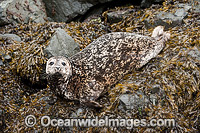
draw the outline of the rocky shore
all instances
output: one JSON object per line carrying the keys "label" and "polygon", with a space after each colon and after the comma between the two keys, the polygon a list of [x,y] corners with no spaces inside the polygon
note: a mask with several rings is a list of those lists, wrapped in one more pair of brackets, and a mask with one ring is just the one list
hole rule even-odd
{"label": "rocky shore", "polygon": [[[142,0],[138,2],[106,0],[96,0],[95,2],[91,0],[4,0],[0,1],[0,103],[0,129],[4,132],[110,132],[200,132],[200,70],[200,0],[195,0],[191,1],[183,0],[174,1],[172,0],[155,0],[151,1],[147,0]],[[169,31],[171,35],[171,39],[167,42],[163,51],[146,65],[139,70],[135,70],[126,76],[118,83],[109,89],[110,91],[98,101],[105,106],[101,109],[89,108],[81,105],[75,101],[67,101],[59,97],[52,93],[46,81],[45,64],[49,57],[60,55],[69,57],[83,49],[94,40],[104,34],[112,32],[130,32],[143,35],[150,36],[154,27],[160,25],[165,26],[165,30]],[[148,121],[152,119],[176,119],[176,127],[156,126],[157,127],[143,126],[135,127],[131,129],[124,127],[86,127],[50,126],[46,127],[42,126],[40,119],[44,116],[49,116],[53,119],[92,118],[98,117],[103,119],[107,116],[110,118],[120,118],[145,119]],[[27,115],[34,115],[37,121],[33,127],[26,126],[25,119]]]}

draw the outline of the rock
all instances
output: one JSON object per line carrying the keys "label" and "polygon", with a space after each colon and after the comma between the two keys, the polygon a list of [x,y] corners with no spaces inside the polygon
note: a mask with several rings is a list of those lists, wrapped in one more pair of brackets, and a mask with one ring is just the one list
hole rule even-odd
{"label": "rock", "polygon": [[106,5],[101,5],[103,6],[94,9],[87,13],[83,16],[76,19],[78,21],[82,21],[88,23],[88,22],[101,23],[102,22],[101,18],[102,14],[103,13],[105,8],[106,8]]}
{"label": "rock", "polygon": [[3,62],[0,58],[0,66],[4,65],[3,64]]}
{"label": "rock", "polygon": [[[166,12],[161,12],[158,14],[157,15],[157,22],[154,23],[158,23],[158,25],[160,25],[159,23],[161,23],[161,25],[166,25],[164,26],[169,27],[173,27],[179,25],[181,25],[183,22],[183,18],[185,18],[187,14],[184,9],[177,9],[175,13],[174,14]],[[177,15],[179,16],[176,16]]]}
{"label": "rock", "polygon": [[50,42],[48,46],[44,49],[44,51],[47,55],[48,58],[52,56],[62,56],[69,57],[80,51],[79,45],[75,42],[71,36],[69,36],[65,30],[58,28],[50,40]]}
{"label": "rock", "polygon": [[188,13],[184,10],[186,9],[180,8],[182,9],[177,9],[175,13],[173,14],[177,17],[181,17],[184,18],[187,14]]}
{"label": "rock", "polygon": [[152,94],[150,96],[150,101],[146,95],[144,95],[144,93],[140,91],[138,91],[134,94],[122,94],[119,99],[121,104],[120,104],[119,108],[123,108],[120,106],[125,106],[125,107],[127,110],[132,109],[144,108],[146,106],[151,103],[156,104],[157,99],[156,95]]}
{"label": "rock", "polygon": [[156,95],[155,94],[151,94],[150,97],[150,101],[153,105],[157,105],[158,104],[158,100]]}
{"label": "rock", "polygon": [[200,61],[200,50],[196,47],[195,46],[192,50],[191,49],[189,53],[188,51],[188,55],[192,57],[193,59],[198,60]]}
{"label": "rock", "polygon": [[142,0],[141,5],[139,5],[143,8],[148,8],[154,3],[161,3],[165,1],[163,0]]}
{"label": "rock", "polygon": [[197,4],[192,6],[194,7],[193,8],[194,12],[199,14],[200,12],[200,0],[195,0],[193,1]]}
{"label": "rock", "polygon": [[187,4],[180,3],[175,6],[179,8],[184,8],[186,12],[187,11],[189,10],[193,7],[191,5]]}
{"label": "rock", "polygon": [[155,84],[157,85],[153,85],[151,91],[152,94],[159,93],[160,89],[161,88],[159,84]]}
{"label": "rock", "polygon": [[81,115],[83,115],[84,110],[81,108],[79,108],[76,113],[79,118]]}
{"label": "rock", "polygon": [[127,10],[123,10],[115,11],[107,13],[108,22],[111,24],[119,22],[123,19],[123,17],[129,14],[135,10],[133,9],[129,9]]}
{"label": "rock", "polygon": [[90,0],[43,0],[43,1],[45,4],[48,17],[52,18],[50,19],[48,19],[58,22],[68,22],[72,20],[73,19],[78,16],[83,15],[92,7],[100,3],[103,3],[108,2],[113,0],[94,0],[96,1]]}
{"label": "rock", "polygon": [[3,110],[1,108],[0,110],[0,127],[1,131],[5,128],[4,115],[5,115]]}
{"label": "rock", "polygon": [[188,54],[193,60],[195,64],[199,67],[200,67],[200,49],[199,49],[196,47],[193,48],[193,49],[188,52]]}
{"label": "rock", "polygon": [[84,109],[82,108],[80,108],[75,111],[77,112],[72,112],[70,116],[70,118],[80,118],[84,113]]}
{"label": "rock", "polygon": [[3,38],[10,39],[20,42],[21,42],[21,38],[18,36],[14,34],[0,34],[0,39],[5,39]]}
{"label": "rock", "polygon": [[183,19],[187,17],[188,13],[188,11],[193,7],[187,4],[183,4],[179,5],[178,3],[178,8],[175,9],[169,12],[167,12],[161,11],[157,13],[153,24],[150,24],[150,21],[147,19],[144,21],[146,26],[149,27],[154,27],[160,25],[164,26],[168,29],[170,27],[172,27],[179,26],[183,24]]}
{"label": "rock", "polygon": [[42,100],[46,102],[48,104],[46,106],[48,107],[55,104],[57,100],[57,97],[55,96],[45,96],[41,97],[38,101],[42,101]]}
{"label": "rock", "polygon": [[0,25],[3,25],[11,23],[13,24],[20,23],[36,22],[37,23],[44,23],[47,19],[46,13],[44,5],[41,0],[5,0],[0,2]]}
{"label": "rock", "polygon": [[6,60],[11,60],[12,59],[10,55],[5,55],[3,58]]}
{"label": "rock", "polygon": [[77,118],[77,114],[73,112],[70,114],[70,118]]}

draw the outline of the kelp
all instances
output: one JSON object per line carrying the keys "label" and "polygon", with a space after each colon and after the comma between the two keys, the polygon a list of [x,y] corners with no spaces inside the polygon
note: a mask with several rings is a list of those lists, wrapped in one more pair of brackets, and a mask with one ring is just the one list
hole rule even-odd
{"label": "kelp", "polygon": [[[63,23],[54,23],[34,24],[7,26],[0,31],[3,33],[11,33],[16,34],[21,37],[22,42],[17,42],[9,40],[1,40],[1,53],[8,54],[12,57],[10,64],[4,60],[4,64],[1,68],[1,74],[0,99],[1,101],[0,108],[4,113],[4,131],[11,132],[32,131],[36,131],[40,132],[44,131],[60,132],[64,131],[101,132],[173,132],[198,132],[200,129],[200,72],[199,68],[200,64],[199,55],[193,56],[189,53],[195,50],[200,53],[199,16],[194,11],[189,13],[182,26],[177,26],[168,29],[171,35],[170,39],[166,44],[164,50],[156,57],[139,70],[134,70],[126,76],[118,83],[109,89],[108,93],[98,100],[104,107],[99,110],[82,106],[78,103],[74,101],[67,101],[54,95],[48,87],[36,93],[30,94],[26,92],[24,88],[29,89],[33,89],[28,86],[21,84],[18,78],[13,72],[14,71],[21,73],[21,76],[28,75],[29,79],[35,82],[41,70],[41,64],[45,64],[46,60],[45,55],[41,52],[48,44],[49,40],[53,34],[55,28],[60,27],[64,29],[72,36],[74,40],[80,44],[81,49],[84,49],[87,45],[100,36],[105,33],[118,31],[129,32],[150,36],[152,32],[153,28],[149,28],[145,27],[145,20],[148,19],[153,25],[155,13],[159,11],[171,11],[177,7],[166,2],[161,6],[153,6],[143,10],[133,6],[121,7],[109,10],[103,13],[104,23],[97,24],[92,22],[87,23],[73,22],[67,24]],[[170,119],[172,118],[176,120],[176,127],[136,127],[132,129],[128,129],[124,127],[81,127],[42,127],[39,120],[45,115],[51,116],[51,118],[93,118],[97,115],[100,119],[106,116],[110,118],[122,118],[145,119],[150,120],[153,118],[159,119],[164,118]],[[119,98],[123,94],[134,94],[138,91],[142,91],[149,98],[151,94],[155,94],[157,98],[157,104],[152,103],[142,108],[136,108],[128,110],[118,108],[121,104]],[[137,9],[126,17],[122,21],[112,24],[107,23],[106,13],[123,9],[133,9]],[[24,121],[25,117],[30,114],[34,115],[37,120],[36,126],[30,128],[26,127]],[[82,109],[81,114],[78,115],[77,110]]]}

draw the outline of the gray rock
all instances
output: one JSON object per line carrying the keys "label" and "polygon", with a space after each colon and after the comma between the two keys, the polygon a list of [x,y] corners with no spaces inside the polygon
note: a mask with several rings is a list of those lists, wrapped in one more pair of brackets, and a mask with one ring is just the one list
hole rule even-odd
{"label": "gray rock", "polygon": [[[144,21],[146,26],[149,27],[154,27],[160,25],[162,25],[166,27],[167,28],[178,26],[183,24],[183,19],[187,17],[188,13],[188,11],[193,7],[187,4],[179,4],[181,5],[177,4],[178,8],[173,11],[169,12],[165,12],[161,11],[157,13],[154,21],[154,24],[150,24],[150,21],[147,19]],[[173,12],[175,13],[172,13]]]}
{"label": "gray rock", "polygon": [[120,22],[123,18],[124,17],[134,11],[133,9],[130,9],[126,10],[122,10],[110,12],[107,13],[108,22],[111,24],[115,23]]}
{"label": "gray rock", "polygon": [[[175,14],[170,13],[166,12],[160,12],[157,16],[158,20],[162,20],[161,21],[163,26],[164,25],[167,27],[169,27],[169,25],[173,27],[174,26],[181,25],[183,22],[183,17],[184,19],[187,14],[184,9],[177,9],[175,13]],[[180,16],[175,16],[178,15]],[[182,17],[181,15],[182,13]],[[183,15],[184,13],[184,17]],[[158,22],[160,21],[156,21]]]}
{"label": "gray rock", "polygon": [[[122,94],[119,99],[121,104],[119,105],[124,105],[127,110],[132,109],[144,108],[146,106],[151,103],[156,104],[157,99],[156,95],[152,94],[151,94],[149,99],[146,95],[145,96],[143,92],[139,91],[138,91],[134,94]],[[122,107],[120,106],[119,106],[120,108]]]}
{"label": "gray rock", "polygon": [[80,109],[76,110],[76,112],[72,112],[70,115],[70,118],[79,118],[83,115],[84,111],[84,109],[82,108],[78,108]]}
{"label": "gray rock", "polygon": [[83,111],[85,111],[81,108],[79,108],[76,113],[78,115],[76,116],[80,116],[83,115]]}
{"label": "gray rock", "polygon": [[5,1],[0,1],[0,25],[3,25],[11,23],[13,24],[20,23],[36,22],[37,23],[44,23],[47,19],[46,13],[44,5],[41,0],[4,0]]}
{"label": "gray rock", "polygon": [[193,6],[193,11],[196,13],[200,13],[200,0],[194,0],[193,4],[195,2],[198,4],[194,5]]}
{"label": "gray rock", "polygon": [[50,41],[50,43],[44,50],[44,51],[47,55],[48,58],[52,56],[62,56],[69,57],[80,51],[79,45],[75,42],[71,36],[69,36],[65,30],[58,28],[52,37]]}
{"label": "gray rock", "polygon": [[180,3],[176,5],[177,7],[185,9],[185,11],[187,11],[191,9],[193,7],[191,5],[187,4]]}
{"label": "gray rock", "polygon": [[186,9],[180,8],[182,9],[177,9],[175,13],[173,14],[177,17],[181,17],[184,18],[188,13],[184,10]]}
{"label": "gray rock", "polygon": [[100,4],[98,3],[103,3],[108,2],[113,0],[43,0],[43,1],[45,4],[48,17],[49,17],[53,20],[57,22],[68,22],[72,20],[74,18],[81,15],[85,14],[89,9],[95,5]]}
{"label": "gray rock", "polygon": [[21,38],[18,36],[14,34],[0,34],[0,38],[4,38],[11,39],[16,41],[21,42]]}
{"label": "gray rock", "polygon": [[160,3],[165,1],[163,0],[142,0],[141,5],[139,5],[143,8],[147,8],[149,7],[154,3]]}
{"label": "gray rock", "polygon": [[188,51],[188,55],[192,57],[194,59],[200,61],[200,52],[198,48],[196,47],[195,46],[192,50],[191,49],[189,53]]}
{"label": "gray rock", "polygon": [[4,58],[6,60],[11,60],[12,59],[10,55],[5,55]]}
{"label": "gray rock", "polygon": [[3,64],[3,62],[0,58],[0,66],[4,65]]}
{"label": "gray rock", "polygon": [[101,23],[102,19],[101,21],[102,12],[103,14],[105,7],[106,9],[106,4],[101,6],[100,6],[96,8],[92,9],[83,16],[75,19],[78,21],[82,21],[87,23],[92,21],[93,22],[97,23]]}
{"label": "gray rock", "polygon": [[155,84],[157,85],[153,85],[151,91],[152,94],[155,94],[160,92],[160,88],[161,88],[159,84]]}
{"label": "gray rock", "polygon": [[0,109],[0,127],[1,131],[4,129],[6,125],[5,126],[4,114],[5,116],[4,110]]}
{"label": "gray rock", "polygon": [[158,99],[156,95],[155,94],[151,94],[149,99],[150,101],[153,105],[157,105],[158,103]]}
{"label": "gray rock", "polygon": [[46,104],[47,102],[46,107],[48,107],[55,104],[57,100],[57,97],[55,96],[45,96],[41,97],[38,101],[42,101],[42,100],[46,102]]}
{"label": "gray rock", "polygon": [[77,118],[77,114],[73,112],[70,114],[70,118]]}

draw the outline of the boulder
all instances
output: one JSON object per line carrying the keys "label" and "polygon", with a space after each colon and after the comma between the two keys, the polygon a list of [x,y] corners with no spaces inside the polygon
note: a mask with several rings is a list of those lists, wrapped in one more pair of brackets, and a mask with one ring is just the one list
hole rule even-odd
{"label": "boulder", "polygon": [[76,112],[77,116],[82,116],[84,112],[85,111],[81,108],[79,108]]}
{"label": "boulder", "polygon": [[5,55],[4,58],[6,60],[11,60],[12,59],[10,55]]}
{"label": "boulder", "polygon": [[134,94],[123,94],[119,97],[120,103],[119,108],[122,108],[122,106],[125,107],[126,110],[133,109],[143,108],[149,104],[151,103],[155,105],[157,100],[157,98],[155,94],[151,94],[149,99],[143,92],[139,91],[138,91]]}
{"label": "boulder", "polygon": [[163,0],[142,0],[141,5],[139,5],[143,8],[148,8],[154,3],[161,3],[165,1]]}
{"label": "boulder", "polygon": [[14,24],[19,23],[24,23],[33,22],[40,23],[44,23],[47,19],[46,13],[44,5],[41,0],[3,0],[5,1],[0,1],[0,25],[10,24],[10,23]]}
{"label": "boulder", "polygon": [[3,66],[3,62],[0,58],[0,66]]}
{"label": "boulder", "polygon": [[126,16],[127,16],[132,12],[136,10],[132,9],[128,9],[126,10],[121,10],[109,12],[107,14],[107,18],[109,23],[111,24],[119,22],[124,19],[122,18]]}
{"label": "boulder", "polygon": [[21,42],[21,38],[17,35],[13,34],[0,34],[0,40],[3,39],[8,39],[15,40],[16,41]]}
{"label": "boulder", "polygon": [[199,67],[200,67],[200,48],[194,47],[193,49],[188,52],[188,56],[190,56],[193,60],[195,64]]}
{"label": "boulder", "polygon": [[200,47],[199,49],[196,47],[193,48],[193,49],[188,52],[188,55],[194,59],[200,61],[200,49],[199,51]]}
{"label": "boulder", "polygon": [[169,12],[159,11],[161,12],[156,13],[156,16],[153,24],[152,25],[148,19],[147,19],[144,21],[146,26],[149,27],[153,27],[151,26],[155,27],[159,25],[162,25],[166,27],[167,28],[172,27],[179,26],[183,24],[183,19],[187,17],[188,13],[188,11],[193,7],[187,4],[176,4],[177,8],[174,9]]}
{"label": "boulder", "polygon": [[58,28],[52,37],[49,44],[44,50],[47,55],[47,58],[50,58],[52,56],[62,56],[69,57],[80,51],[79,45],[77,44],[71,36],[69,36],[65,30]]}
{"label": "boulder", "polygon": [[5,128],[6,127],[5,123],[4,116],[5,115],[4,110],[0,109],[0,128],[1,130]]}
{"label": "boulder", "polygon": [[0,66],[4,65],[5,61],[8,62],[10,62],[12,58],[10,55],[6,54],[0,53]]}
{"label": "boulder", "polygon": [[92,7],[100,3],[103,3],[108,2],[113,0],[94,0],[96,1],[90,0],[43,0],[43,1],[45,4],[46,9],[47,13],[48,16],[50,21],[63,22],[68,22],[72,20],[73,19],[78,16],[83,15]]}
{"label": "boulder", "polygon": [[193,5],[193,8],[194,12],[199,14],[200,12],[200,0],[194,0],[194,4],[195,3],[197,4]]}
{"label": "boulder", "polygon": [[82,108],[78,108],[75,112],[72,112],[71,116],[70,114],[70,118],[78,118],[82,116],[83,116],[84,112],[84,109]]}

